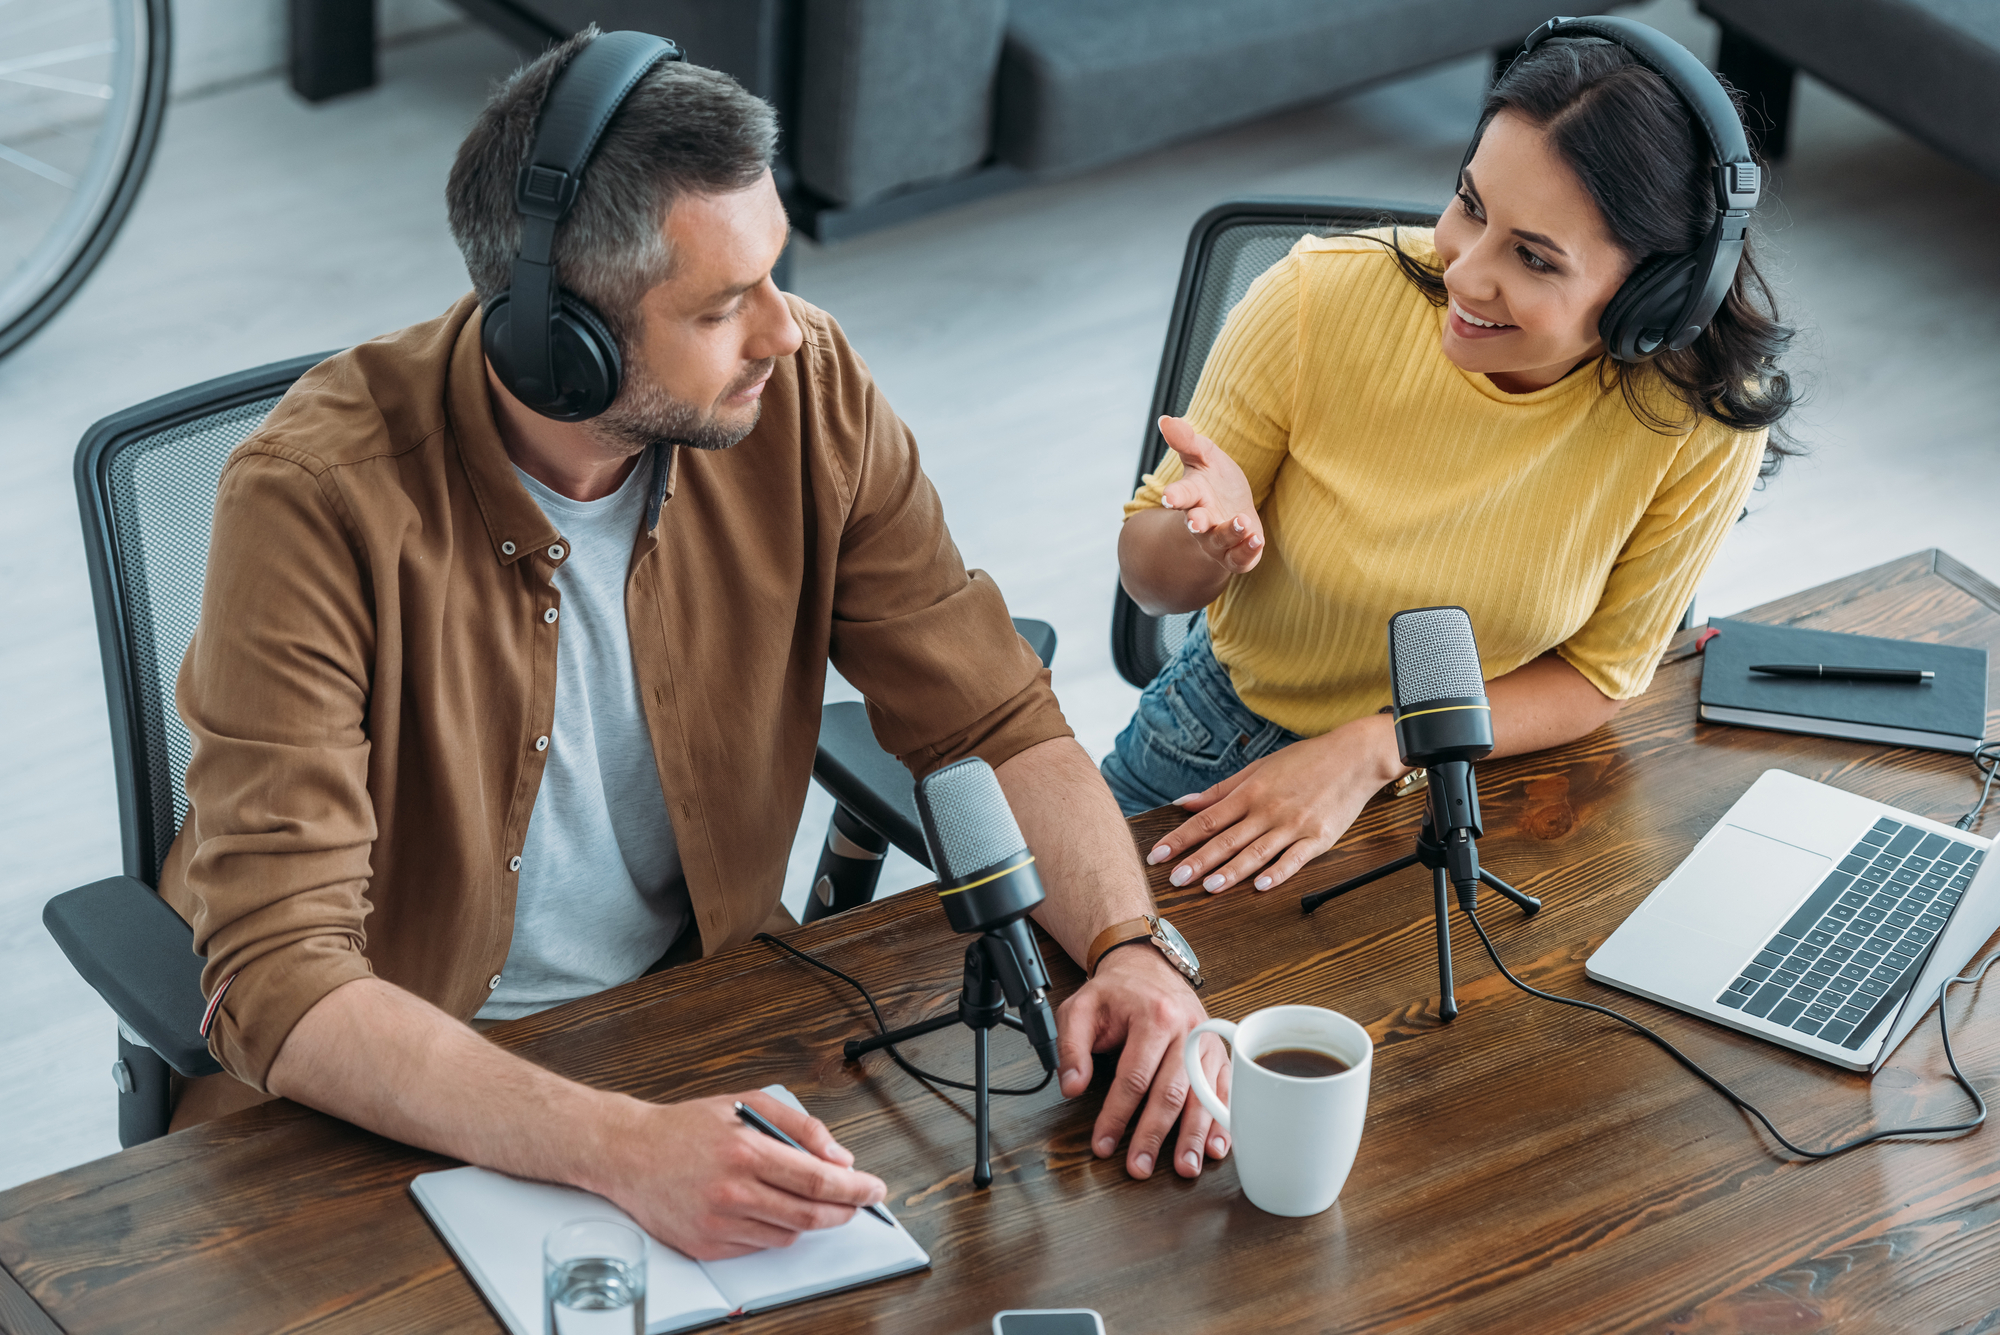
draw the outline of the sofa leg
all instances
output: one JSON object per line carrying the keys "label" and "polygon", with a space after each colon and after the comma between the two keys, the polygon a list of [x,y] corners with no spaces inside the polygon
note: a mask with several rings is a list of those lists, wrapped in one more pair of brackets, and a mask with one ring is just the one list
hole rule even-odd
{"label": "sofa leg", "polygon": [[1766,160],[1775,161],[1786,155],[1794,94],[1796,67],[1759,42],[1725,25],[1721,30],[1716,73],[1744,94],[1747,125],[1754,143]]}
{"label": "sofa leg", "polygon": [[290,0],[290,71],[292,87],[305,100],[315,102],[373,86],[377,82],[375,0]]}
{"label": "sofa leg", "polygon": [[130,1041],[121,1030],[118,1037],[118,1059],[111,1072],[118,1092],[118,1131],[121,1147],[128,1148],[166,1135],[171,1114],[170,1071],[164,1060],[149,1047]]}
{"label": "sofa leg", "polygon": [[806,924],[870,901],[877,886],[889,842],[843,806],[837,806],[829,825],[828,833],[801,920]]}

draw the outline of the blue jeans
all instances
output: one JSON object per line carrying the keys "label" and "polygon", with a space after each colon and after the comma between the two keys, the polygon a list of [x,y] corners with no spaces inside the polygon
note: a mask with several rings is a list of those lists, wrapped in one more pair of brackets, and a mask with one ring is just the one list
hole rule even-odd
{"label": "blue jeans", "polygon": [[1300,735],[1259,716],[1243,704],[1213,652],[1204,614],[1193,622],[1179,651],[1144,691],[1133,717],[1100,768],[1126,816],[1165,805],[1180,797],[1206,789],[1258,759],[1300,739]]}

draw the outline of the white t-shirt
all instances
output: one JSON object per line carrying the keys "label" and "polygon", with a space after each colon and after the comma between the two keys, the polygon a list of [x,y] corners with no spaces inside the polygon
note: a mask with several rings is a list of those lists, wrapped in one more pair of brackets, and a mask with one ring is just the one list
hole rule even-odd
{"label": "white t-shirt", "polygon": [[516,468],[521,482],[561,534],[569,553],[552,576],[561,597],[553,726],[540,787],[522,848],[513,936],[499,985],[477,1015],[485,1021],[517,1018],[636,978],[659,959],[688,924],[692,912],[636,682],[625,609],[626,580],[653,470],[643,456],[617,492],[594,502],[564,498]]}

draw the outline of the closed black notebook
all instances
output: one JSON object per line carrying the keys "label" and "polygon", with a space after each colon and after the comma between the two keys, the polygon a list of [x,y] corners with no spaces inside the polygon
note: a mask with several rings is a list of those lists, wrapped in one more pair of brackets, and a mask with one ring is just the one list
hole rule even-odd
{"label": "closed black notebook", "polygon": [[[1973,751],[1983,740],[1987,709],[1987,651],[1979,649],[1714,618],[1709,626],[1719,633],[1706,643],[1698,715],[1704,721],[1963,753]],[[1749,671],[1752,664],[1817,664],[1836,666],[1922,669],[1936,673],[1933,681],[1921,684],[1862,682],[1774,677]]]}

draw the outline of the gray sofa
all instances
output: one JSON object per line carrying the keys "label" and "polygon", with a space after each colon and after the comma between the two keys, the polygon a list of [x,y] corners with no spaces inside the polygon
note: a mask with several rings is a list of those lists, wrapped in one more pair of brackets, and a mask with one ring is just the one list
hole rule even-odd
{"label": "gray sofa", "polygon": [[593,20],[604,28],[633,27],[674,36],[697,61],[727,70],[778,107],[787,131],[779,173],[796,226],[828,241],[1041,177],[1083,171],[1167,144],[1463,56],[1512,47],[1550,12],[1554,0],[455,0],[530,51]]}
{"label": "gray sofa", "polygon": [[1989,177],[2000,180],[2000,0],[1703,0],[1702,9],[1723,27],[1718,68],[1745,91],[1767,122],[1762,146],[1769,157],[1785,154],[1795,70],[1806,70],[1954,160]]}
{"label": "gray sofa", "polygon": [[1550,13],[1551,0],[802,0],[793,158],[799,189],[815,201],[806,224],[815,235],[839,234],[929,202],[943,203],[1029,178],[1079,172],[1181,140],[1472,53],[1512,46]]}

